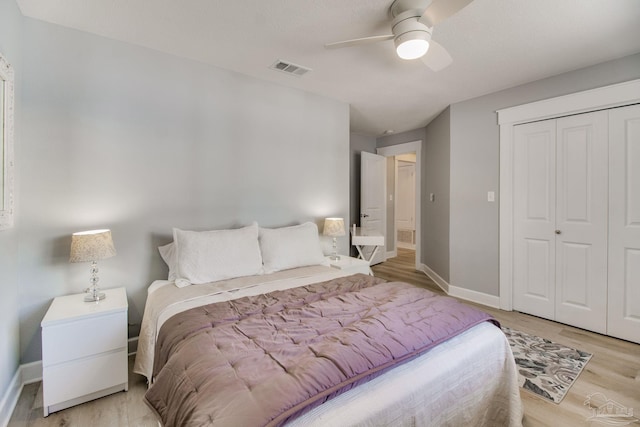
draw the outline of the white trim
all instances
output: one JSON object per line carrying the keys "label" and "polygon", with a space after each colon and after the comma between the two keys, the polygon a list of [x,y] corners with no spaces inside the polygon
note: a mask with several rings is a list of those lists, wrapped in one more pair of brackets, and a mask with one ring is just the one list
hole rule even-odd
{"label": "white trim", "polygon": [[13,67],[0,52],[0,80],[4,87],[4,99],[0,99],[3,104],[1,109],[2,115],[0,118],[0,174],[3,174],[0,178],[0,196],[2,199],[0,202],[0,230],[12,228],[14,224],[15,210],[15,163],[14,159],[15,107],[15,73]]}
{"label": "white trim", "polygon": [[463,288],[450,285],[448,295],[454,297],[462,299],[487,306],[495,308],[499,308],[500,302],[500,297],[480,292]]}
{"label": "white trim", "polygon": [[393,145],[392,146],[377,148],[377,154],[387,157],[410,153],[416,153],[415,180],[415,189],[416,195],[415,199],[416,207],[416,221],[415,225],[416,229],[416,236],[415,245],[416,249],[415,267],[417,270],[421,270],[421,227],[422,220],[421,215],[421,197],[422,157],[421,152],[422,144],[422,140],[417,140],[411,142]]}
{"label": "white trim", "polygon": [[447,294],[449,294],[449,288],[450,286],[447,281],[442,278],[438,274],[425,264],[421,264],[421,271],[427,275],[431,280]]}
{"label": "white trim", "polygon": [[529,122],[603,109],[607,109],[639,102],[640,98],[640,79],[621,83],[548,99],[497,110],[499,125]]}
{"label": "white trim", "polygon": [[39,381],[42,379],[42,361],[38,361],[19,366],[14,375],[0,403],[0,426],[5,427],[7,426],[16,406],[24,385]]}
{"label": "white trim", "polygon": [[500,288],[499,307],[504,310],[512,311],[513,263],[513,154],[514,126],[518,124],[627,105],[640,103],[640,79],[630,81],[558,97],[503,109],[497,111],[500,128],[500,258]]}
{"label": "white trim", "polygon": [[30,384],[42,380],[43,372],[43,368],[42,361],[38,361],[25,364],[20,366],[22,385]]}
{"label": "white trim", "polygon": [[386,259],[397,257],[397,250],[393,250],[395,251],[387,251],[386,254]]}
{"label": "white trim", "polygon": [[[416,249],[415,244],[408,243],[399,241],[396,243],[396,247],[399,248],[405,249],[414,250]],[[396,231],[396,236],[397,234],[397,229]]]}
{"label": "white trim", "polygon": [[451,285],[434,271],[429,267],[422,263],[421,269],[427,276],[433,280],[435,284],[443,290],[447,295],[468,301],[495,308],[500,308],[500,298],[496,296]]}
{"label": "white trim", "polygon": [[7,426],[15,408],[22,389],[22,384],[20,380],[20,368],[18,368],[13,377],[0,403],[0,426],[5,427]]}
{"label": "white trim", "polygon": [[499,201],[499,284],[500,308],[504,310],[511,311],[513,306],[513,298],[512,294],[513,280],[513,143],[512,139],[513,135],[513,125],[500,125],[500,153],[499,190],[500,194]]}
{"label": "white trim", "polygon": [[[394,188],[393,211],[393,235],[394,249],[397,253],[398,244],[397,233],[397,215],[398,205],[397,201],[398,197],[398,161],[397,157],[394,157],[394,171],[393,169],[394,177]],[[414,176],[415,174],[415,164],[414,166]],[[414,197],[415,200],[415,194]]]}

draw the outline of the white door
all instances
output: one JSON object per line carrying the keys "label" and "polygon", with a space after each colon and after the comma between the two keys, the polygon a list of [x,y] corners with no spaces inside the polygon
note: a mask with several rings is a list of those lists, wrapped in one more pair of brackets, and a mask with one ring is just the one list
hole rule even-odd
{"label": "white door", "polygon": [[555,175],[556,171],[555,152],[556,123],[552,120],[514,126],[514,222],[513,309],[550,319],[555,318],[555,229],[556,217],[555,202],[556,196]]}
{"label": "white door", "polygon": [[610,187],[609,240],[609,291],[608,314],[608,334],[614,336],[640,343],[640,105],[610,110],[610,149],[609,153],[610,174],[609,183]]}
{"label": "white door", "polygon": [[514,154],[514,309],[599,332],[606,332],[607,300],[607,112],[597,112],[515,126]]}
{"label": "white door", "polygon": [[396,208],[395,212],[396,220],[397,246],[414,249],[415,215],[415,162],[397,161]]}
{"label": "white door", "polygon": [[608,112],[600,111],[557,119],[556,180],[556,320],[600,333],[606,333],[607,311],[607,234],[608,190]]}
{"label": "white door", "polygon": [[[386,232],[386,157],[366,152],[361,152],[361,214],[360,223],[361,229],[365,232],[371,232],[378,233],[385,236]],[[386,251],[385,247],[380,247],[376,252],[374,258],[370,260],[371,265],[385,261],[386,257]],[[366,247],[367,252],[366,257],[374,249],[370,247]]]}
{"label": "white door", "polygon": [[411,230],[415,230],[415,164],[411,162],[398,161],[398,177],[396,201],[397,205],[396,216],[396,221],[398,229]]}

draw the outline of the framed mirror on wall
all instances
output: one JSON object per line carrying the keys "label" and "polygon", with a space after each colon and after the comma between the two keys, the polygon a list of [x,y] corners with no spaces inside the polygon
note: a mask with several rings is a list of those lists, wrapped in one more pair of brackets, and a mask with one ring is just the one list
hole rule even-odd
{"label": "framed mirror on wall", "polygon": [[14,70],[10,64],[0,52],[0,230],[11,228],[14,223],[14,161],[13,152],[14,122]]}

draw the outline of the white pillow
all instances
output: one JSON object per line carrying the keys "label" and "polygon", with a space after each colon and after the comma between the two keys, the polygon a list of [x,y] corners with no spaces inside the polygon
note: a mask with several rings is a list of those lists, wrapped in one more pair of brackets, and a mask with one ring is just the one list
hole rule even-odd
{"label": "white pillow", "polygon": [[158,249],[163,260],[167,265],[169,269],[168,278],[169,281],[175,281],[177,277],[175,262],[176,264],[175,245],[172,241],[171,243],[158,247]]}
{"label": "white pillow", "polygon": [[295,226],[272,229],[260,228],[259,239],[265,273],[271,273],[282,270],[311,265],[328,265],[320,245],[318,229],[315,223],[308,222],[303,224]]}
{"label": "white pillow", "polygon": [[238,277],[262,274],[262,262],[258,239],[258,225],[255,223],[250,226],[232,230],[218,230],[197,232],[173,229],[175,247],[176,251],[176,286],[183,287],[192,284],[201,284]]}

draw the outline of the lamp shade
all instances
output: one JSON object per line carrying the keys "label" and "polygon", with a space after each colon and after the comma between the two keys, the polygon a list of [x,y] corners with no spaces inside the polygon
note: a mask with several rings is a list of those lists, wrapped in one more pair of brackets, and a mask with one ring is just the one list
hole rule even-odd
{"label": "lamp shade", "polygon": [[326,218],[324,224],[323,235],[327,236],[336,237],[345,235],[344,221],[343,218]]}
{"label": "lamp shade", "polygon": [[81,262],[91,262],[112,257],[116,255],[116,251],[112,240],[111,231],[106,228],[101,230],[95,230],[73,233],[72,237],[70,255],[70,262],[74,263]]}

